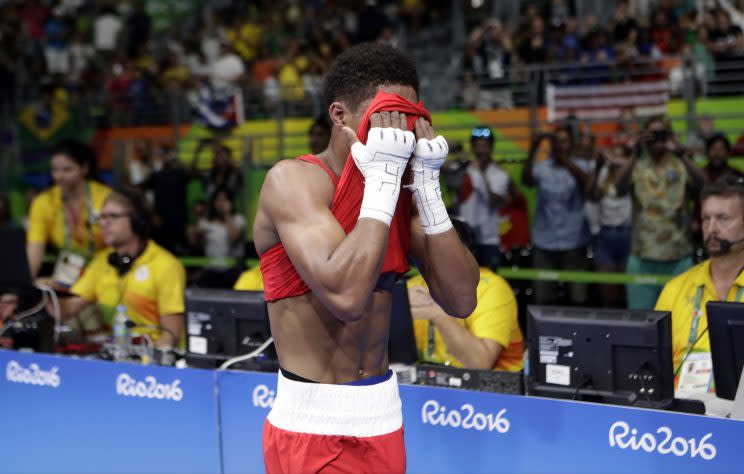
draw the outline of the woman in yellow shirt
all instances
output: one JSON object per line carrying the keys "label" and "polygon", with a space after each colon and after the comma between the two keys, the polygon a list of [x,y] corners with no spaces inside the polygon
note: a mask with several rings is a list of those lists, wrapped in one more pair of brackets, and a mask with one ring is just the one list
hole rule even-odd
{"label": "woman in yellow shirt", "polygon": [[37,277],[42,263],[46,245],[51,244],[60,251],[53,277],[54,282],[64,287],[70,287],[78,278],[86,262],[90,260],[96,252],[105,246],[96,219],[105,199],[111,191],[107,186],[92,180],[96,173],[96,158],[92,149],[79,141],[70,139],[61,141],[53,150],[51,161],[51,174],[55,185],[38,195],[31,203],[27,239],[27,253],[32,276]]}

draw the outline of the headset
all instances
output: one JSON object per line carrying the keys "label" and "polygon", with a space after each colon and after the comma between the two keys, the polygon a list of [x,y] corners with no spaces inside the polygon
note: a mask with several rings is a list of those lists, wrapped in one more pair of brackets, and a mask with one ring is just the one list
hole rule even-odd
{"label": "headset", "polygon": [[[119,187],[113,189],[113,193],[122,197],[127,201],[130,208],[129,219],[132,232],[145,242],[149,239],[150,231],[150,214],[141,195],[135,190],[131,190],[127,188]],[[125,275],[131,268],[134,262],[141,252],[134,256],[126,255],[121,255],[115,251],[109,254],[107,258],[108,263],[117,270],[117,273],[121,276]]]}

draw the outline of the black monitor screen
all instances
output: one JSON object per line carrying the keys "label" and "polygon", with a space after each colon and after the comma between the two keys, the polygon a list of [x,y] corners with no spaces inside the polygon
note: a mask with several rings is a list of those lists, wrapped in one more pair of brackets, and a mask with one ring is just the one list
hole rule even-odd
{"label": "black monitor screen", "polygon": [[674,395],[670,313],[663,312],[598,309],[571,307],[528,306],[529,375],[528,390],[533,395],[629,405],[664,408],[671,404]]}
{"label": "black monitor screen", "polygon": [[0,229],[0,271],[0,287],[11,288],[23,288],[31,285],[32,281],[26,253],[25,234],[24,229],[9,228],[4,229]]}
{"label": "black monitor screen", "polygon": [[744,304],[738,303],[716,302],[708,302],[706,306],[715,388],[717,397],[734,400],[744,364]]}
{"label": "black monitor screen", "polygon": [[270,332],[266,305],[263,292],[194,288],[188,288],[185,292],[187,351],[194,354],[205,355],[216,355],[230,357],[249,353],[255,350],[270,337]]}

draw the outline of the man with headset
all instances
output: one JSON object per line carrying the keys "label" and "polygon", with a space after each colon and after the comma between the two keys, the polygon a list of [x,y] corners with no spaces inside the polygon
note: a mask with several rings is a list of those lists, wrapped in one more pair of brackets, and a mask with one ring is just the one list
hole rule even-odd
{"label": "man with headset", "polygon": [[82,276],[71,289],[72,297],[62,301],[62,318],[71,317],[90,304],[97,303],[102,307],[105,323],[111,327],[117,306],[125,305],[127,317],[134,323],[137,333],[150,335],[158,348],[165,349],[177,346],[182,338],[184,302],[185,270],[176,258],[149,238],[149,226],[148,213],[142,200],[136,192],[118,188],[105,201],[99,217],[100,226],[105,242],[112,248],[102,252],[86,267]]}
{"label": "man with headset", "polygon": [[711,301],[730,301],[741,302],[744,297],[744,200],[744,185],[739,177],[725,175],[704,187],[701,197],[701,213],[704,247],[710,258],[688,270],[666,284],[656,304],[655,310],[672,312],[672,348],[673,352],[677,394],[690,396],[712,391],[712,367],[706,310],[706,302]]}

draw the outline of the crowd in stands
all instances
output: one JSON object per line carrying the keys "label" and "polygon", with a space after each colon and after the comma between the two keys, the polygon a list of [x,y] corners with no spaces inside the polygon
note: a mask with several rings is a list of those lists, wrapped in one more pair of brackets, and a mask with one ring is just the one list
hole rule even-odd
{"label": "crowd in stands", "polygon": [[[321,81],[335,55],[356,42],[377,41],[399,46],[403,30],[415,32],[435,20],[446,24],[452,11],[449,2],[380,1],[248,2],[226,1],[204,3],[86,0],[0,1],[0,12],[5,20],[0,28],[0,103],[40,101],[39,116],[50,116],[49,99],[70,106],[105,107],[105,113],[98,113],[100,125],[145,125],[197,118],[217,129],[229,127],[247,110],[253,116],[272,115],[279,103],[289,105],[288,113],[305,114],[317,112],[306,105],[319,94]],[[622,0],[607,3],[614,11],[608,22],[588,13],[579,18],[574,0],[520,1],[520,18],[515,24],[490,15],[491,2],[464,7],[468,35],[463,44],[451,44],[448,53],[462,51],[461,105],[466,108],[511,108],[514,104],[512,89],[527,78],[524,66],[549,65],[554,72],[551,80],[565,83],[637,80],[674,69],[683,57],[695,57],[697,75],[710,77],[744,54],[744,2],[732,0],[658,1]],[[244,94],[237,103],[232,99],[237,88]]]}
{"label": "crowd in stands", "polygon": [[646,1],[622,0],[604,3],[615,6],[609,21],[601,22],[592,14],[577,18],[575,3],[569,0],[553,0],[546,2],[524,2],[519,22],[515,25],[508,25],[496,18],[488,17],[472,26],[463,56],[463,82],[462,105],[467,108],[509,108],[513,106],[512,90],[517,82],[528,78],[524,68],[536,66],[546,67],[551,71],[550,82],[568,84],[639,81],[670,73],[685,58],[694,59],[696,78],[713,77],[717,69],[725,72],[731,63],[744,59],[744,2],[729,0],[682,2],[672,0]]}
{"label": "crowd in stands", "polygon": [[397,24],[409,15],[417,19],[423,14],[416,7],[420,2],[275,1],[163,2],[91,0],[11,1],[0,2],[0,14],[4,18],[0,30],[0,102],[9,102],[20,96],[24,102],[39,99],[46,94],[70,104],[92,102],[106,107],[102,125],[144,125],[168,122],[168,97],[184,97],[206,122],[216,119],[199,106],[213,107],[225,98],[225,89],[237,85],[247,92],[246,101],[259,104],[258,112],[267,111],[276,101],[301,102],[309,94],[317,94],[323,76],[336,55],[352,44],[366,40],[397,44]]}

